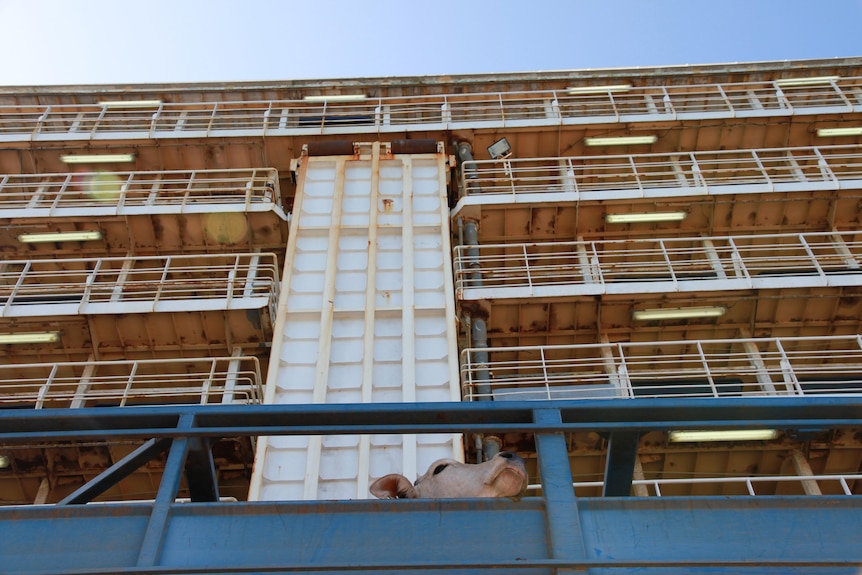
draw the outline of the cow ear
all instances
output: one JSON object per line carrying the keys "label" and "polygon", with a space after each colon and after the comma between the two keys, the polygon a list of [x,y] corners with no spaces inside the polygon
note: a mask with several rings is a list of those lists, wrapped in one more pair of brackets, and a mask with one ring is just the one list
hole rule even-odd
{"label": "cow ear", "polygon": [[414,487],[407,478],[399,474],[389,474],[376,480],[370,487],[370,492],[378,498],[384,499],[418,498],[418,494]]}
{"label": "cow ear", "polygon": [[499,495],[505,497],[509,497],[517,501],[523,496],[527,486],[523,476],[509,469],[505,469],[494,479],[493,484]]}

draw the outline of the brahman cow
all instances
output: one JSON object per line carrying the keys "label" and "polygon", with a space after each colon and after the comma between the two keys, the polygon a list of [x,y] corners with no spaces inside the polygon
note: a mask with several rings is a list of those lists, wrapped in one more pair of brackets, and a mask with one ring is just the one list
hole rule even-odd
{"label": "brahman cow", "polygon": [[466,464],[450,459],[443,459],[433,462],[427,472],[418,478],[412,485],[407,478],[399,474],[390,474],[377,479],[370,487],[371,493],[380,499],[414,498],[502,497],[509,497],[517,500],[522,496],[527,486],[527,475],[523,458],[514,453],[503,451],[487,461],[480,464]]}

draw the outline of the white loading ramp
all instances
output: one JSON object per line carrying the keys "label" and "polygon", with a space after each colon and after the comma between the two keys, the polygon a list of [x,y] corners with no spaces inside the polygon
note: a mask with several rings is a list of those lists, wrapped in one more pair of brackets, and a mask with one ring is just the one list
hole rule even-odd
{"label": "white loading ramp", "polygon": [[[286,257],[283,290],[278,307],[265,402],[283,404],[460,401],[450,237],[446,195],[447,159],[440,144],[436,153],[392,154],[387,143],[359,144],[354,155],[302,156],[295,165],[298,181]],[[377,477],[397,471],[412,480],[439,457],[464,458],[460,435],[281,436],[259,438],[249,500],[302,500],[370,498],[368,486]]]}

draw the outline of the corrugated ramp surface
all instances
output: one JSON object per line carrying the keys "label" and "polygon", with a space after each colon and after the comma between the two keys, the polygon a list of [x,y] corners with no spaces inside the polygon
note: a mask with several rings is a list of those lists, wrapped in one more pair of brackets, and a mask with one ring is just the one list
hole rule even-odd
{"label": "corrugated ramp surface", "polygon": [[[354,156],[302,156],[297,169],[298,183],[284,273],[284,289],[279,304],[265,402],[278,404],[455,401],[460,400],[451,259],[446,196],[446,158],[444,154],[391,154],[382,144],[363,145]],[[269,437],[259,439],[250,500],[349,499],[370,497],[367,486],[377,477],[397,471],[412,479],[440,457],[464,458],[459,437],[448,435],[410,436]]]}

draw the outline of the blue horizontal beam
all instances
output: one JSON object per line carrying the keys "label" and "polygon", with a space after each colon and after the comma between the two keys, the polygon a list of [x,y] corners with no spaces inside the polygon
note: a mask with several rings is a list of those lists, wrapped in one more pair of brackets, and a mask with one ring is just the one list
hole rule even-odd
{"label": "blue horizontal beam", "polygon": [[[176,406],[26,410],[0,409],[0,442],[9,443],[104,438],[106,434],[116,437],[208,437],[250,435],[287,435],[401,433],[563,432],[581,430],[600,432],[645,432],[654,430],[732,428],[822,429],[857,426],[862,422],[862,396],[839,397],[793,397],[682,399],[589,400],[575,401],[384,404],[193,406]],[[538,422],[533,418],[535,409],[559,410],[559,422]],[[178,429],[178,422],[183,416],[193,417],[195,423],[192,429]]]}
{"label": "blue horizontal beam", "polygon": [[858,543],[858,527],[862,522],[862,498],[836,497],[685,498],[583,498],[579,501],[585,556],[554,558],[549,551],[545,504],[542,499],[504,500],[428,500],[171,504],[166,518],[163,550],[156,565],[135,566],[153,506],[142,504],[126,504],[0,509],[0,555],[3,573],[39,575],[98,573],[154,573],[380,572],[479,573],[492,570],[520,574],[549,574],[554,567],[589,568],[596,573],[662,573],[855,573],[862,562],[862,547]]}

